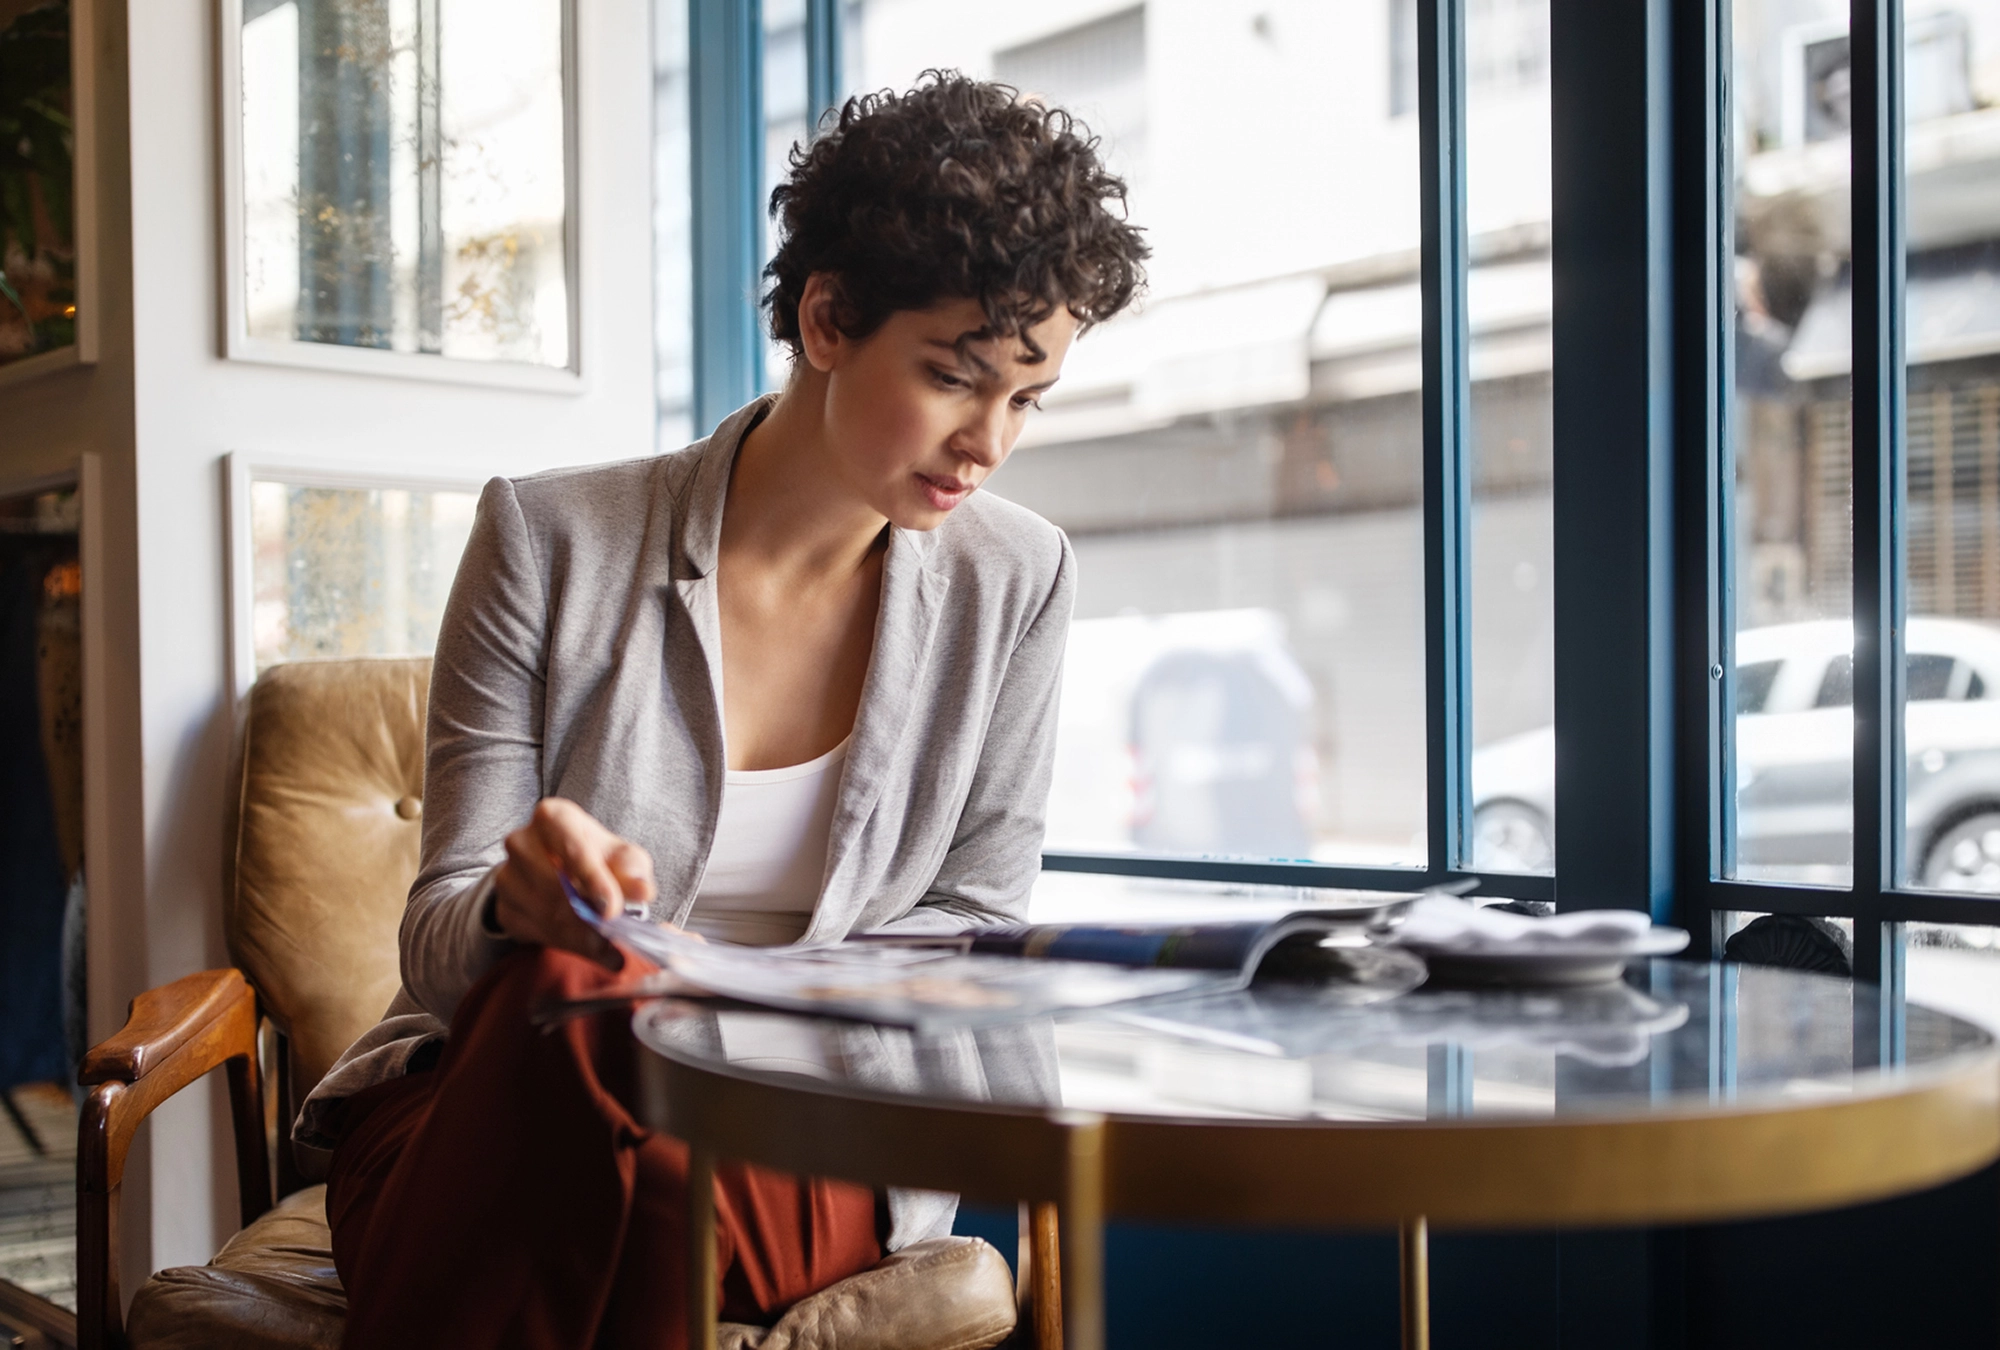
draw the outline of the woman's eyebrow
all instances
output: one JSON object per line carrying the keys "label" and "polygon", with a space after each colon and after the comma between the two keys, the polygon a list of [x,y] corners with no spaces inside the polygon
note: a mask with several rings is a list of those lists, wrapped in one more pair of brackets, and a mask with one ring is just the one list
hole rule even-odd
{"label": "woman's eyebrow", "polygon": [[926,344],[951,353],[955,360],[972,367],[984,375],[991,376],[997,373],[993,365],[969,349],[968,339],[976,340],[977,334],[965,334],[954,342],[934,337],[925,339]]}
{"label": "woman's eyebrow", "polygon": [[[984,340],[985,334],[975,331],[961,335],[955,342],[934,337],[925,339],[926,345],[951,352],[955,359],[974,368],[979,375],[988,379],[997,379],[1000,373],[997,367],[970,349],[970,342]],[[1029,365],[1040,364],[1046,353],[1031,351],[1018,359],[1020,364]],[[1048,380],[1024,388],[1039,391],[1045,390],[1057,382],[1058,376],[1053,376]]]}

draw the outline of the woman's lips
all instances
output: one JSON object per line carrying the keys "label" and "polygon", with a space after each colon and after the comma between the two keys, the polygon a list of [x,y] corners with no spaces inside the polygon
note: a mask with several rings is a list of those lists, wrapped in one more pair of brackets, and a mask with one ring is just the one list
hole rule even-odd
{"label": "woman's lips", "polygon": [[950,511],[974,490],[974,485],[957,479],[918,473],[916,477],[923,493],[935,510]]}

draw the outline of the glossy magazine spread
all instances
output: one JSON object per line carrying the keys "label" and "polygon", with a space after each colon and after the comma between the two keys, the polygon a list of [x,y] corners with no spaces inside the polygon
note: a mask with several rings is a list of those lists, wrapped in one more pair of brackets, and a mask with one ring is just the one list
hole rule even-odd
{"label": "glossy magazine spread", "polygon": [[1221,992],[1246,986],[1262,963],[1277,963],[1291,976],[1338,972],[1318,955],[1329,938],[1366,943],[1368,927],[1400,902],[1368,909],[1296,913],[1271,922],[1109,926],[1044,925],[998,928],[948,936],[865,935],[845,942],[778,947],[750,947],[710,941],[630,915],[607,918],[572,894],[577,914],[614,942],[661,967],[661,973],[635,983],[624,995],[707,995],[760,1007],[920,1028],[993,1023],[1196,992]]}

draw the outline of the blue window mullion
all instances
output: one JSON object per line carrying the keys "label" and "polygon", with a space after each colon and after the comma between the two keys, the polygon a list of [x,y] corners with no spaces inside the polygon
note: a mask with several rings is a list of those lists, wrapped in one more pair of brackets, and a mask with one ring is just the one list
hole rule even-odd
{"label": "blue window mullion", "polygon": [[[1904,265],[1902,202],[1902,20],[1900,0],[1853,0],[1850,19],[1852,91],[1852,400],[1854,683],[1854,893],[1856,978],[1879,982],[1885,973],[1883,896],[1901,881],[1905,762],[1902,733],[1903,631],[1906,602],[1902,577],[1904,344],[1901,301]],[[1857,1053],[1868,1050],[1866,1030],[1857,1027]],[[1873,1048],[1886,1048],[1887,1027]]]}
{"label": "blue window mullion", "polygon": [[842,0],[807,0],[806,21],[809,126],[816,131],[823,115],[840,104],[843,90],[843,56],[841,22]]}
{"label": "blue window mullion", "polygon": [[1679,885],[1675,921],[1691,933],[1690,956],[1702,959],[1719,953],[1717,880],[1734,871],[1733,687],[1735,614],[1732,539],[1733,494],[1732,381],[1734,366],[1732,270],[1726,262],[1734,256],[1729,86],[1731,58],[1727,0],[1694,0],[1674,6],[1673,136],[1676,257],[1677,515],[1691,527],[1679,532],[1676,635],[1683,656],[1675,665]]}
{"label": "blue window mullion", "polygon": [[1675,359],[1670,56],[1672,30],[1669,0],[1555,0],[1551,5],[1551,66],[1554,413],[1553,461],[1557,907],[1628,907],[1670,920],[1676,891],[1676,672],[1707,680],[1709,662],[1676,666]]}
{"label": "blue window mullion", "polygon": [[762,21],[760,0],[689,0],[691,189],[695,432],[705,436],[729,413],[759,393],[762,341],[757,307],[762,251],[761,191],[763,172]]}
{"label": "blue window mullion", "polygon": [[1470,508],[1468,452],[1469,390],[1466,303],[1468,246],[1465,163],[1465,18],[1463,0],[1419,0],[1417,27],[1420,157],[1425,585],[1428,871],[1438,878],[1469,866],[1469,727],[1470,673],[1468,539]]}

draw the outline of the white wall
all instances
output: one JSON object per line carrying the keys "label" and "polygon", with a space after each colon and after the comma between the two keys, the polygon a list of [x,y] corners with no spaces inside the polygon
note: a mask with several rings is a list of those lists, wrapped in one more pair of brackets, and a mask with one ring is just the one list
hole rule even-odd
{"label": "white wall", "polygon": [[[548,393],[338,374],[221,360],[216,84],[216,4],[206,0],[83,0],[99,10],[105,345],[99,365],[0,387],[0,485],[95,458],[86,507],[86,622],[88,865],[92,895],[93,1039],[115,1028],[134,992],[228,960],[219,924],[224,827],[223,786],[230,750],[222,457],[233,451],[351,457],[484,475],[642,455],[653,451],[649,7],[629,0],[577,0],[582,393]],[[235,1226],[235,1196],[223,1096],[189,1092],[154,1118],[150,1168],[143,1140],[125,1187],[127,1293],[142,1270],[206,1260]]]}
{"label": "white wall", "polygon": [[[222,457],[232,451],[347,456],[486,475],[633,456],[652,451],[650,73],[647,8],[627,0],[579,0],[578,63],[582,393],[528,392],[262,366],[220,359],[214,5],[208,0],[150,0],[132,8],[132,167],[140,650],[146,874],[146,978],[153,983],[228,961],[219,925],[224,777],[229,757]],[[175,1165],[156,1169],[153,1265],[205,1260],[234,1226],[234,1202],[218,1099],[189,1098],[154,1125],[154,1155]]]}

